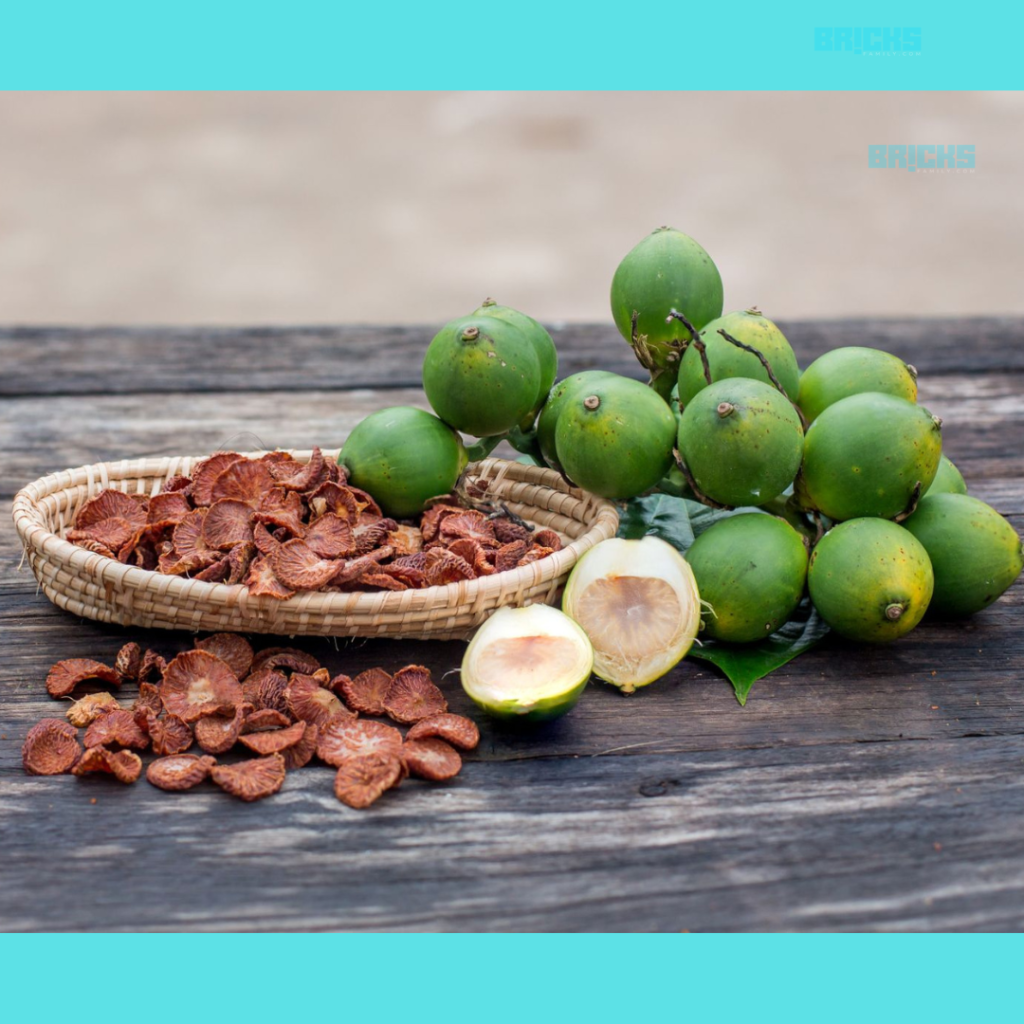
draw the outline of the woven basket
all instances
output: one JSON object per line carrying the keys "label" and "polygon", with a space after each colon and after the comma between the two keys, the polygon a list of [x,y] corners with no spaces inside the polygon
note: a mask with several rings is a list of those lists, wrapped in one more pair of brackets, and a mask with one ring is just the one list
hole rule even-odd
{"label": "woven basket", "polygon": [[[482,578],[405,592],[301,593],[284,601],[250,595],[247,587],[198,581],[146,571],[88,551],[63,539],[81,503],[106,488],[153,496],[172,475],[187,475],[204,456],[142,459],[96,464],[47,476],[23,488],[15,497],[12,515],[33,572],[46,596],[60,608],[96,621],[148,628],[302,635],[365,636],[447,639],[466,638],[498,606],[553,602],[573,565],[584,552],[617,532],[618,517],[613,504],[571,487],[554,471],[489,458],[469,468],[471,476],[488,480],[488,500],[498,501],[529,522],[558,532],[568,544],[553,555],[523,567]],[[291,453],[301,460],[309,459],[309,451]]]}

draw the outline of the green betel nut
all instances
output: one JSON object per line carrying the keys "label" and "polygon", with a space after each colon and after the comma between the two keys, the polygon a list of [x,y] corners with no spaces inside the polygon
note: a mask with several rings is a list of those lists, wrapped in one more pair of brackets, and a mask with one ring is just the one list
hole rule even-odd
{"label": "green betel nut", "polygon": [[699,491],[714,502],[728,506],[759,505],[776,497],[792,482],[800,466],[803,443],[803,431],[798,414],[789,400],[772,386],[747,378],[730,378],[705,387],[684,409],[678,431],[678,447],[682,458]]}
{"label": "green betel nut", "polygon": [[925,549],[907,529],[892,522],[875,518],[851,519],[831,529],[815,547],[809,562],[808,585],[811,598],[820,615],[837,632],[851,639],[870,642],[887,642],[903,636],[920,622],[932,598],[934,581],[932,567]]}
{"label": "green betel nut", "polygon": [[885,393],[915,403],[917,396],[917,370],[888,352],[863,347],[851,346],[834,349],[815,360],[803,373],[800,378],[798,402],[808,422],[813,422],[826,408],[847,397],[868,392]]}
{"label": "green betel nut", "polygon": [[555,433],[559,415],[564,406],[579,389],[589,387],[599,380],[618,376],[609,371],[591,370],[574,374],[560,382],[551,389],[537,422],[537,438],[541,453],[547,465],[559,471],[563,469],[558,461],[555,443]]}
{"label": "green betel nut", "polygon": [[676,420],[666,402],[650,388],[630,378],[611,377],[591,382],[591,386],[575,390],[558,415],[555,437],[557,458],[567,476],[579,487],[605,498],[623,500],[635,497],[654,487],[665,475],[671,465],[676,431]]}
{"label": "green betel nut", "polygon": [[894,518],[908,511],[916,498],[925,493],[936,475],[941,453],[941,422],[926,409],[899,397],[877,393],[866,393],[845,398],[828,407],[808,428],[804,449],[804,459],[796,493],[805,507],[816,509],[835,521],[871,516]]}
{"label": "green betel nut", "polygon": [[[756,310],[730,312],[712,321],[700,333],[712,381],[744,376],[771,385],[771,377],[758,355],[738,346],[718,332],[724,330],[730,337],[756,350],[765,358],[775,377],[790,399],[795,401],[799,385],[799,371],[795,355],[785,336],[772,321]],[[694,345],[690,345],[683,356],[679,370],[679,397],[683,407],[708,384],[700,352]]]}
{"label": "green betel nut", "polygon": [[429,345],[423,364],[423,386],[432,407],[442,420],[461,432],[477,437],[490,437],[503,434],[528,420],[542,399],[543,373],[534,344],[518,326],[505,320],[479,315],[473,315],[452,321],[440,330]]}
{"label": "green betel nut", "polygon": [[988,607],[1018,578],[1024,565],[1020,538],[1009,522],[987,504],[967,495],[939,493],[922,498],[916,511],[904,524],[926,549],[934,570],[935,590],[932,600],[932,610],[937,613],[958,616],[968,616]]}
{"label": "green betel nut", "polygon": [[693,571],[704,610],[702,614],[702,628],[705,635],[724,642],[743,643],[763,639],[778,630],[793,614],[803,595],[808,563],[807,548],[801,536],[788,524],[768,514],[749,513],[731,516],[718,522],[699,536],[685,555]]}
{"label": "green betel nut", "polygon": [[398,406],[380,410],[369,415],[354,428],[339,454],[338,461],[348,472],[351,483],[373,495],[385,514],[398,518],[409,518],[421,513],[427,499],[450,493],[467,461],[467,453],[457,433],[436,417],[425,411],[411,407]]}
{"label": "green betel nut", "polygon": [[935,477],[925,496],[946,493],[967,495],[967,487],[962,475],[957,468],[946,456],[942,455]]}
{"label": "green betel nut", "polygon": [[628,342],[633,340],[632,319],[634,312],[638,315],[636,333],[643,340],[643,350],[637,353],[641,361],[653,373],[667,369],[660,392],[665,396],[675,382],[682,342],[690,338],[690,333],[681,322],[670,318],[673,310],[683,314],[698,332],[723,312],[723,288],[719,271],[708,253],[690,236],[669,227],[662,227],[653,232],[634,247],[623,259],[616,270],[611,287],[611,309],[617,329]]}
{"label": "green betel nut", "polygon": [[557,375],[558,361],[556,348],[548,331],[535,319],[508,306],[498,305],[493,299],[487,298],[472,316],[482,315],[507,322],[518,329],[534,348],[540,369],[540,383],[536,403],[526,418],[519,424],[523,430],[529,430],[554,384]]}

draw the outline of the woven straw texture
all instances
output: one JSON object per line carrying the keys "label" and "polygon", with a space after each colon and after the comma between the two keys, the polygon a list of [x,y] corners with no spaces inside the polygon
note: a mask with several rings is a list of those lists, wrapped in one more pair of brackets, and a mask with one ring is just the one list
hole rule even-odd
{"label": "woven straw texture", "polygon": [[[585,551],[616,533],[619,518],[613,504],[571,487],[554,471],[491,458],[470,467],[470,477],[489,481],[487,500],[503,504],[530,523],[559,532],[567,546],[549,557],[517,569],[474,580],[404,592],[302,593],[284,601],[251,596],[245,587],[203,582],[142,570],[80,548],[63,539],[82,503],[106,488],[155,496],[169,477],[188,474],[205,456],[129,460],[96,464],[47,476],[26,486],[15,497],[12,515],[31,567],[45,595],[60,608],[89,619],[128,626],[199,631],[233,631],[284,635],[385,636],[409,638],[464,639],[499,606],[554,602],[571,568]],[[309,451],[291,453],[300,460],[309,459]]]}

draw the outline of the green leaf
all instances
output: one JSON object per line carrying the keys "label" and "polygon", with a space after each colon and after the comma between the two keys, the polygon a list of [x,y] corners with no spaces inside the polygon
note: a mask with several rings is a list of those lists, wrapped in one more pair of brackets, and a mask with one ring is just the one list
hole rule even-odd
{"label": "green leaf", "polygon": [[829,632],[829,628],[820,617],[806,596],[792,619],[776,632],[762,641],[746,644],[728,644],[708,639],[690,649],[689,656],[708,661],[717,666],[732,683],[738,702],[744,705],[752,685],[758,680],[784,665],[816,644]]}
{"label": "green leaf", "polygon": [[[806,596],[792,619],[775,633],[761,641],[747,644],[728,644],[708,639],[690,649],[690,656],[711,662],[723,672],[732,684],[738,701],[743,706],[754,683],[815,645],[829,630]],[[716,510],[694,501],[662,494],[655,494],[630,501],[621,514],[619,536],[629,539],[639,539],[647,535],[659,536],[685,554],[696,538],[720,520],[736,514],[766,511],[756,507],[742,507],[730,511]]]}
{"label": "green leaf", "polygon": [[655,494],[631,500],[621,514],[618,536],[628,539],[639,539],[648,535],[656,536],[671,544],[684,555],[696,538],[721,519],[743,513],[759,513],[765,511],[755,507],[742,507],[728,511],[714,509],[692,500],[661,494]]}

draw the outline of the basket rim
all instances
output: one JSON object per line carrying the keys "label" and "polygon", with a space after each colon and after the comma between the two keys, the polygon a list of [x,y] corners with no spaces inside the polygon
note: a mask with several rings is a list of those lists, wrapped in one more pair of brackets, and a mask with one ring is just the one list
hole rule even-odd
{"label": "basket rim", "polygon": [[[557,580],[574,566],[579,557],[601,540],[614,536],[620,518],[612,502],[573,487],[556,471],[492,457],[470,464],[469,471],[480,474],[495,470],[497,483],[511,476],[514,481],[550,489],[589,505],[593,514],[587,517],[585,532],[557,552],[530,565],[489,576],[402,592],[336,592],[304,591],[284,600],[250,595],[246,586],[215,583],[162,574],[126,564],[80,547],[58,536],[46,526],[38,502],[60,491],[79,486],[111,486],[124,479],[168,478],[176,473],[186,474],[209,454],[190,456],[145,457],[89,464],[49,474],[22,487],[15,496],[11,509],[16,529],[26,553],[31,549],[91,574],[111,573],[124,588],[157,591],[164,599],[214,600],[228,594],[257,608],[290,609],[297,614],[358,614],[375,615],[458,608],[498,589],[512,593],[524,587]],[[282,449],[301,461],[311,456],[311,449]],[[323,450],[324,457],[336,457],[340,449]],[[254,458],[266,452],[239,453]]]}

